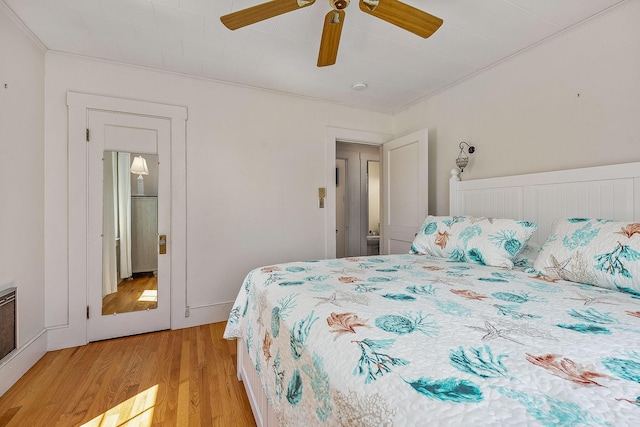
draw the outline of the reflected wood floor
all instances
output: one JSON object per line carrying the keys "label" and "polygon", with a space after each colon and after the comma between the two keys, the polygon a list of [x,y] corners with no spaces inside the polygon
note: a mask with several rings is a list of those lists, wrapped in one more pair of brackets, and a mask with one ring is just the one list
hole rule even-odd
{"label": "reflected wood floor", "polygon": [[158,332],[91,343],[84,346],[48,352],[9,390],[0,399],[0,426],[95,426],[256,426],[243,385],[236,377],[236,342],[222,339],[225,322],[177,330]]}
{"label": "reflected wood floor", "polygon": [[157,297],[155,301],[140,301],[144,291],[157,291],[157,278],[151,273],[135,273],[132,280],[124,280],[118,284],[118,291],[104,297],[102,303],[102,314],[105,315],[116,313],[120,313],[153,309],[157,308]]}

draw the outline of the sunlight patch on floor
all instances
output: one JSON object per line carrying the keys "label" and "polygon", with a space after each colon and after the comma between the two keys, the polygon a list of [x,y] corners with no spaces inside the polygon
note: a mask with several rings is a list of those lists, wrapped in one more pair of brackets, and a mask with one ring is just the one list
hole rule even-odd
{"label": "sunlight patch on floor", "polygon": [[145,290],[139,298],[138,301],[153,302],[157,302],[157,290]]}
{"label": "sunlight patch on floor", "polygon": [[131,398],[101,414],[95,418],[80,427],[150,427],[152,424],[153,414],[158,388],[158,384],[144,391],[139,393]]}

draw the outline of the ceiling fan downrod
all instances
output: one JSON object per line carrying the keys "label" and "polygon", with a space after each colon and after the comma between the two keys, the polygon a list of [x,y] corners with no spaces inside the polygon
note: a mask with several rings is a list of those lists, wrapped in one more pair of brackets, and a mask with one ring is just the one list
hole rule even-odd
{"label": "ceiling fan downrod", "polygon": [[338,10],[342,10],[346,8],[349,4],[351,0],[329,0],[330,5],[333,9]]}

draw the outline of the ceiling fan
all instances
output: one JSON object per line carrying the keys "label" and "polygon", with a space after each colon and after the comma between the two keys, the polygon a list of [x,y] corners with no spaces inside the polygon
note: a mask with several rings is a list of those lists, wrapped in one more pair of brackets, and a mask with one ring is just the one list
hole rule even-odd
{"label": "ceiling fan", "polygon": [[[431,36],[442,24],[443,20],[397,0],[359,0],[360,10],[368,14],[386,21],[401,28],[424,38]],[[232,30],[240,28],[314,4],[316,0],[271,0],[264,3],[223,16],[220,19],[225,26]],[[351,0],[328,0],[332,9],[325,17],[317,65],[319,67],[333,65],[336,61],[341,33],[345,17],[345,9],[349,4]]]}

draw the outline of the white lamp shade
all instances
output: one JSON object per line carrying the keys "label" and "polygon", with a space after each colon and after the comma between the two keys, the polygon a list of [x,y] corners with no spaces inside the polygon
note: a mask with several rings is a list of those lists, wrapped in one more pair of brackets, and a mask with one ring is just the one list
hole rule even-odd
{"label": "white lamp shade", "polygon": [[142,175],[148,175],[149,173],[146,161],[142,156],[136,156],[133,161],[130,170],[130,172],[135,174]]}

